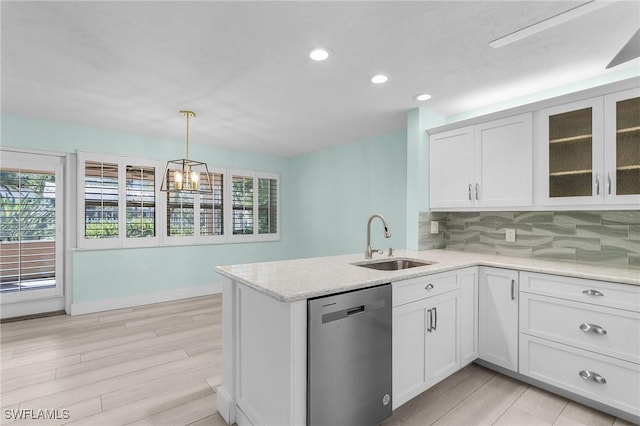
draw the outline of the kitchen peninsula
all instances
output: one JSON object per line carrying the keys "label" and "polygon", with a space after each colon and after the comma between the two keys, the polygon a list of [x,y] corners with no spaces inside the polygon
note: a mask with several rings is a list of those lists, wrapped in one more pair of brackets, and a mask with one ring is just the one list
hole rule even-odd
{"label": "kitchen peninsula", "polygon": [[[393,258],[428,261],[430,265],[395,271],[383,271],[356,266],[365,262],[361,254],[218,267],[216,271],[225,277],[223,285],[223,362],[222,385],[218,390],[218,410],[229,424],[306,425],[307,349],[307,299],[391,283],[393,287],[394,331],[393,409],[476,358],[487,361],[487,365],[569,397],[635,422],[640,421],[640,340],[640,309],[640,273],[636,270],[443,250],[417,251],[398,250]],[[416,382],[409,371],[401,371],[400,356],[406,356],[402,335],[408,327],[396,329],[406,317],[399,316],[418,301],[422,303],[445,294],[452,295],[455,305],[451,361],[439,370],[433,370],[431,379]],[[549,313],[539,307],[567,310],[567,321],[573,321],[573,312],[613,319],[611,327],[606,335],[606,344],[598,341],[602,334],[571,325],[564,335],[552,336],[537,317]],[[493,313],[502,306],[495,292],[505,282],[504,303],[516,307],[510,322],[512,333],[508,337],[486,332],[485,325],[495,320]],[[544,356],[562,357],[564,363],[588,366],[565,376],[539,369]],[[415,361],[413,357],[402,361],[408,365]],[[387,256],[374,256],[374,262]],[[426,290],[430,296],[417,295]]]}

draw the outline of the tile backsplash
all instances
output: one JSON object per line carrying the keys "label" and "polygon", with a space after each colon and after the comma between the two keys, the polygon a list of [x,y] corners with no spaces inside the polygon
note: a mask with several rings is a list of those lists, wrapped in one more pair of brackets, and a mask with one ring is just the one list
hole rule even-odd
{"label": "tile backsplash", "polygon": [[[543,211],[521,212],[431,212],[419,213],[420,250],[438,248],[525,257],[532,257],[551,260],[625,267],[640,269],[640,210],[629,210],[625,211]],[[515,243],[505,241],[505,233],[508,228],[517,230]],[[430,224],[432,220],[439,221],[439,233],[430,234]]]}

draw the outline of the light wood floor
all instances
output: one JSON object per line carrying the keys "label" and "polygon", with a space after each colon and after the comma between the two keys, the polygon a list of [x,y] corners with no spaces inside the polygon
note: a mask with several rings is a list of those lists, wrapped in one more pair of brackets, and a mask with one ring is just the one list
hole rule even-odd
{"label": "light wood floor", "polygon": [[[217,412],[215,389],[220,383],[221,361],[221,295],[211,296],[73,317],[65,316],[34,319],[0,325],[0,389],[1,423],[14,426],[59,424],[101,426],[126,425],[226,425]],[[623,421],[537,389],[475,365],[470,365],[398,409],[383,425],[534,425],[629,425]],[[30,410],[37,416],[39,410],[57,410],[58,417],[69,417],[52,421],[9,418],[12,410]]]}

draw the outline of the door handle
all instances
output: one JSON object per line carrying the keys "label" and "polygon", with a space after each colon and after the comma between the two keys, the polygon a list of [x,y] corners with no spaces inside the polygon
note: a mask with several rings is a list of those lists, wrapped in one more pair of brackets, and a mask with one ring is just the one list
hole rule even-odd
{"label": "door handle", "polygon": [[581,378],[582,378],[586,380],[590,380],[595,382],[599,384],[605,384],[606,382],[605,378],[597,373],[589,371],[590,370],[582,370],[578,373]]}
{"label": "door handle", "polygon": [[580,330],[586,333],[588,332],[592,332],[601,335],[607,334],[607,331],[602,327],[598,325],[589,323],[582,323],[579,327]]}
{"label": "door handle", "polygon": [[434,287],[434,285],[430,283],[425,286],[425,290],[432,290]]}
{"label": "door handle", "polygon": [[512,279],[511,282],[511,299],[512,301],[515,300],[515,286],[516,284],[514,279]]}
{"label": "door handle", "polygon": [[611,195],[612,193],[612,187],[611,172],[608,172],[607,181],[607,187],[608,195]]}
{"label": "door handle", "polygon": [[429,324],[427,328],[427,332],[429,332],[429,334],[432,330],[433,316],[432,309],[428,309],[429,319]]}
{"label": "door handle", "polygon": [[604,296],[603,293],[600,292],[596,290],[589,289],[587,290],[583,290],[582,293],[586,295],[593,296]]}
{"label": "door handle", "polygon": [[600,184],[599,175],[597,172],[595,177],[596,181],[596,195],[599,195],[600,191]]}
{"label": "door handle", "polygon": [[472,185],[473,184],[469,183],[468,188],[468,198],[470,202],[472,199]]}
{"label": "door handle", "polygon": [[478,200],[479,200],[479,185],[477,182],[475,185],[475,199]]}
{"label": "door handle", "polygon": [[437,314],[437,308],[434,307],[433,309],[434,313],[435,321],[433,328],[434,332],[437,328],[438,317]]}

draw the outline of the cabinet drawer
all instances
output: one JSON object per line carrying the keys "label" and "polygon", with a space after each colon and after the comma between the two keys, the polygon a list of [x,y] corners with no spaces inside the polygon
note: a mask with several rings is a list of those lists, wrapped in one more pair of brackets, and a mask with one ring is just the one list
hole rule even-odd
{"label": "cabinet drawer", "polygon": [[551,340],[623,359],[631,362],[640,363],[640,314],[624,310],[604,307],[533,294],[522,293],[520,300],[520,332]]}
{"label": "cabinet drawer", "polygon": [[624,309],[640,312],[640,286],[599,281],[527,272],[520,272],[520,291],[558,297],[582,302]]}
{"label": "cabinet drawer", "polygon": [[[640,365],[597,354],[527,335],[521,333],[520,340],[520,373],[549,384],[569,391],[635,415],[640,415]],[[600,378],[602,383],[596,382]]]}
{"label": "cabinet drawer", "polygon": [[392,283],[393,294],[392,305],[397,306],[457,289],[460,287],[457,272],[448,272],[446,273],[436,274]]}

